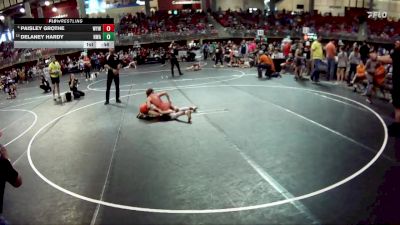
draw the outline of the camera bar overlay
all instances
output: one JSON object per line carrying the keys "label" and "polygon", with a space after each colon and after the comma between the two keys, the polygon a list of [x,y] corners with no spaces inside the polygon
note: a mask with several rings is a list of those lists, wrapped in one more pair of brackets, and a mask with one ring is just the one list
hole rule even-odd
{"label": "camera bar overlay", "polygon": [[15,19],[14,28],[15,32],[14,39],[14,48],[76,48],[95,49],[114,48],[115,30],[114,20],[111,18],[64,18],[60,19],[46,18],[21,18]]}

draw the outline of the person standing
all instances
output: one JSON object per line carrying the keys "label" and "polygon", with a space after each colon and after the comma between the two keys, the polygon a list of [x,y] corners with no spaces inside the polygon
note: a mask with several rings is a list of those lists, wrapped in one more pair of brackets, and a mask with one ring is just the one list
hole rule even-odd
{"label": "person standing", "polygon": [[223,56],[224,54],[223,49],[220,43],[218,43],[215,49],[215,63],[214,67],[216,67],[219,61],[221,63],[220,67],[224,67],[223,62]]}
{"label": "person standing", "polygon": [[174,76],[174,67],[176,66],[181,77],[184,74],[181,72],[179,62],[177,57],[178,55],[178,50],[176,45],[173,41],[170,46],[170,54],[171,70],[171,74],[173,78]]}
{"label": "person standing", "polygon": [[322,39],[320,35],[318,38],[318,39],[313,42],[311,46],[311,58],[313,61],[313,68],[310,79],[315,82],[319,82],[320,67],[322,63],[323,55],[323,53],[321,41]]}
{"label": "person standing", "polygon": [[58,98],[59,99],[61,99],[60,92],[59,84],[60,82],[60,78],[62,74],[61,69],[61,67],[59,63],[56,59],[54,55],[52,58],[52,62],[49,65],[49,71],[51,79],[51,81],[53,85],[53,98],[55,102],[56,100],[55,93],[57,90]]}
{"label": "person standing", "polygon": [[326,45],[325,50],[326,48],[326,55],[328,67],[327,79],[328,81],[332,78],[333,80],[335,71],[335,67],[336,61],[335,63],[336,52],[336,48],[334,40],[332,40]]}
{"label": "person standing", "polygon": [[358,48],[359,47],[354,47],[352,52],[350,54],[349,59],[350,67],[349,72],[347,78],[347,82],[349,86],[351,86],[351,82],[353,78],[353,75],[356,74],[356,70],[358,65],[359,65],[361,60],[360,55]]}
{"label": "person standing", "polygon": [[363,42],[363,44],[360,48],[360,53],[361,59],[365,65],[369,57],[370,49],[366,42]]}
{"label": "person standing", "polygon": [[285,58],[286,58],[288,57],[291,50],[291,46],[290,41],[287,41],[283,43],[282,47],[282,51]]}
{"label": "person standing", "polygon": [[[167,65],[165,64],[166,62],[166,53],[164,48],[160,47],[160,53],[162,67],[163,66]],[[135,57],[134,60],[136,60]]]}
{"label": "person standing", "polygon": [[367,98],[366,101],[371,104],[372,104],[372,94],[374,90],[374,78],[376,71],[376,69],[380,66],[380,62],[378,61],[377,54],[375,50],[371,50],[370,55],[370,59],[368,59],[366,65],[365,64],[367,78],[368,82],[366,93]]}
{"label": "person standing", "polygon": [[247,57],[248,51],[248,46],[245,40],[243,40],[240,46],[240,56],[243,57]]}
{"label": "person standing", "polygon": [[303,49],[303,56],[305,59],[305,69],[304,73],[306,73],[307,74],[311,72],[311,56],[310,47],[310,43],[308,40],[305,44],[305,45]]}
{"label": "person standing", "polygon": [[337,83],[339,84],[344,81],[345,77],[346,70],[348,63],[348,57],[346,52],[345,51],[344,46],[341,46],[340,49],[340,51],[338,55],[338,64],[337,79]]}
{"label": "person standing", "polygon": [[90,78],[91,62],[88,56],[86,55],[85,55],[83,60],[84,62],[84,71],[86,80],[87,82]]}
{"label": "person standing", "polygon": [[302,80],[302,76],[303,68],[305,65],[304,60],[305,62],[303,55],[302,50],[301,48],[297,48],[295,52],[294,65],[295,63],[295,80],[299,80],[298,79]]}
{"label": "person standing", "polygon": [[[3,211],[3,203],[5,186],[6,182],[10,183],[13,187],[17,188],[21,186],[22,184],[22,179],[20,175],[13,167],[8,157],[8,153],[5,147],[0,144],[0,224],[8,224],[7,222],[2,215]],[[2,134],[0,131],[0,138]]]}
{"label": "person standing", "polygon": [[119,100],[120,95],[119,82],[120,82],[119,77],[119,70],[122,66],[122,64],[118,57],[113,48],[109,48],[109,53],[106,58],[105,67],[108,70],[107,75],[107,81],[106,98],[106,102],[103,104],[108,105],[109,103],[110,90],[112,82],[114,81],[115,85],[116,97],[116,101],[117,103],[121,103],[120,98]]}
{"label": "person standing", "polygon": [[382,56],[378,58],[379,61],[385,63],[391,63],[393,68],[392,73],[392,81],[393,85],[392,92],[392,102],[395,109],[395,122],[388,126],[389,135],[393,136],[400,137],[400,40],[395,41],[395,47],[393,51],[390,56]]}
{"label": "person standing", "polygon": [[204,60],[207,60],[209,52],[209,43],[204,43],[203,46],[203,56]]}

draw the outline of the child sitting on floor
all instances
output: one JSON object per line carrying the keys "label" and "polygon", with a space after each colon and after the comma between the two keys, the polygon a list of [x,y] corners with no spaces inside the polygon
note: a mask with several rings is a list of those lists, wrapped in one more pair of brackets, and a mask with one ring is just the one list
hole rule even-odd
{"label": "child sitting on floor", "polygon": [[8,99],[15,99],[16,97],[16,85],[13,83],[11,83],[8,88],[9,92],[8,91],[9,96]]}
{"label": "child sitting on floor", "polygon": [[[364,63],[361,61],[359,65],[358,65],[356,69],[356,73],[350,85],[353,86],[354,86],[354,92],[358,92],[358,89],[361,84],[362,86],[362,84],[366,77],[366,69]],[[361,88],[360,89],[361,91]]]}

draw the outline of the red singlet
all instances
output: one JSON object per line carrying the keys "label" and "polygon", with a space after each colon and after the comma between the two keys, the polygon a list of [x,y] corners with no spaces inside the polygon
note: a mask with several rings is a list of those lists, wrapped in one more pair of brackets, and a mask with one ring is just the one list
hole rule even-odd
{"label": "red singlet", "polygon": [[158,94],[152,94],[148,97],[150,97],[150,100],[151,104],[155,105],[158,108],[164,111],[164,110],[168,110],[172,107],[171,106],[169,102],[163,102]]}

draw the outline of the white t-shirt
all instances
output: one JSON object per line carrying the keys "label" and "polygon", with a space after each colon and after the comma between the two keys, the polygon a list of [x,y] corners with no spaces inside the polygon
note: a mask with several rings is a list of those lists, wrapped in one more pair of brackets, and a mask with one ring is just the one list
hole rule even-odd
{"label": "white t-shirt", "polygon": [[43,72],[44,74],[46,79],[49,79],[50,78],[49,67],[47,66],[43,68]]}

